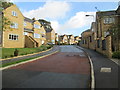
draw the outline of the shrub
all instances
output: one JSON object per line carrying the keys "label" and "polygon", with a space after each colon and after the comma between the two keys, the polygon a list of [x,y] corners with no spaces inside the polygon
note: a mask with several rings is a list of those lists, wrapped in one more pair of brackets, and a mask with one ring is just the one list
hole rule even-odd
{"label": "shrub", "polygon": [[14,56],[18,56],[18,52],[20,52],[16,49],[15,48],[14,55]]}
{"label": "shrub", "polygon": [[6,59],[8,56],[5,56]]}
{"label": "shrub", "polygon": [[10,55],[10,57],[14,57],[14,55]]}
{"label": "shrub", "polygon": [[115,58],[116,58],[120,59],[120,51],[116,51],[115,53],[114,51],[112,57]]}

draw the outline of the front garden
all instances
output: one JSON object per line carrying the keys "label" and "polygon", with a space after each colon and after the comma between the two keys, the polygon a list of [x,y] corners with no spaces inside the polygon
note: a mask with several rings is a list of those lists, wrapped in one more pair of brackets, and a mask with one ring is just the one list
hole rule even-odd
{"label": "front garden", "polygon": [[39,52],[44,51],[51,48],[52,47],[54,46],[52,45],[42,45],[42,46],[35,48],[2,48],[2,59],[13,57],[17,56],[30,54]]}

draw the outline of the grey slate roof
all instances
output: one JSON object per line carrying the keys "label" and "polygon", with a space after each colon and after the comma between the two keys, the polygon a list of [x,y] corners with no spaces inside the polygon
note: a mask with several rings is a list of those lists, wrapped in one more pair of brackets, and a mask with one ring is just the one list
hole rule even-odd
{"label": "grey slate roof", "polygon": [[24,28],[24,31],[30,32],[34,32],[33,31],[32,29]]}
{"label": "grey slate roof", "polygon": [[24,16],[24,21],[26,21],[32,23],[35,21],[29,18],[25,17]]}

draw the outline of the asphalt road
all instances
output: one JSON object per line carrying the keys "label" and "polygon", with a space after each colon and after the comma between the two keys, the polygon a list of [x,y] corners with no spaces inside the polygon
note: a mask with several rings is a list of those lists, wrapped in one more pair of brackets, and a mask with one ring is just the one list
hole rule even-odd
{"label": "asphalt road", "polygon": [[89,88],[90,78],[90,66],[89,61],[87,57],[83,51],[73,46],[60,46],[60,52],[57,53],[53,55],[31,62],[21,65],[7,69],[2,71],[2,84],[3,88]]}

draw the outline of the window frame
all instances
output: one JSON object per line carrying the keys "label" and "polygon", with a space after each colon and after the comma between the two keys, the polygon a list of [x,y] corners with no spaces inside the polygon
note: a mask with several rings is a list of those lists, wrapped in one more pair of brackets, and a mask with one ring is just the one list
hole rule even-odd
{"label": "window frame", "polygon": [[8,34],[8,38],[9,40],[18,41],[19,37],[18,39],[19,35],[17,34]]}

